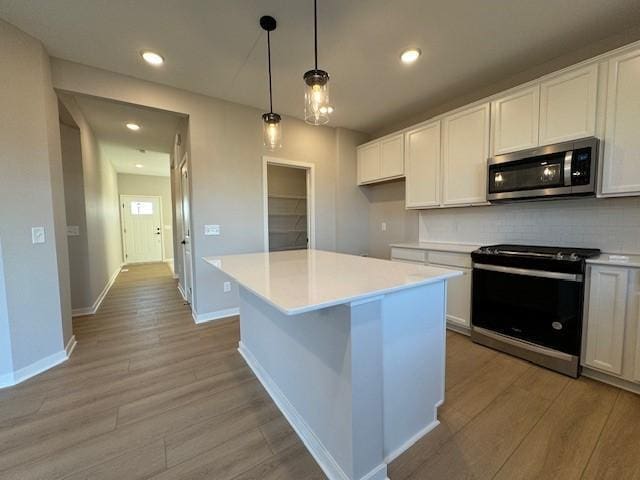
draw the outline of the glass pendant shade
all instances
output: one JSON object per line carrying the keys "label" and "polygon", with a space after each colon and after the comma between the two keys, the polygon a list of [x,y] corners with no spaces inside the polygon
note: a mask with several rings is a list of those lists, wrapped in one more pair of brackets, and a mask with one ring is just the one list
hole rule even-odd
{"label": "glass pendant shade", "polygon": [[281,148],[282,144],[282,138],[281,115],[274,113],[266,113],[262,115],[263,121],[263,143],[266,148],[272,151]]}
{"label": "glass pendant shade", "polygon": [[326,124],[329,120],[329,115],[333,109],[330,105],[329,98],[329,76],[327,72],[315,69],[309,71],[304,74],[305,88],[305,121],[310,124],[317,125]]}

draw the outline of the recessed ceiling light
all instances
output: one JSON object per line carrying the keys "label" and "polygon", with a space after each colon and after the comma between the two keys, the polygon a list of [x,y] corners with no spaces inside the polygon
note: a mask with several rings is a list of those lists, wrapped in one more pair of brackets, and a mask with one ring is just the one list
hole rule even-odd
{"label": "recessed ceiling light", "polygon": [[404,51],[403,51],[400,57],[402,62],[405,64],[410,64],[414,62],[419,58],[421,54],[421,50],[417,48],[410,48]]}
{"label": "recessed ceiling light", "polygon": [[152,65],[157,66],[161,65],[164,63],[164,59],[160,54],[150,51],[143,51],[141,54],[142,58],[148,63]]}
{"label": "recessed ceiling light", "polygon": [[142,168],[145,166],[141,164],[135,164],[135,167],[138,168]]}
{"label": "recessed ceiling light", "polygon": [[135,123],[129,122],[130,123],[126,123],[126,127],[131,130],[133,131],[137,131],[141,129],[140,125],[139,125]]}

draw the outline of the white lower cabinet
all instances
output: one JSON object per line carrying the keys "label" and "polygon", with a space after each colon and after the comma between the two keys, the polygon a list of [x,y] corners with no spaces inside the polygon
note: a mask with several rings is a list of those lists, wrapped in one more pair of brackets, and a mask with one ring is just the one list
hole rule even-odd
{"label": "white lower cabinet", "polygon": [[447,307],[446,316],[448,325],[459,331],[467,332],[470,328],[471,308],[471,287],[472,275],[470,254],[456,252],[434,251],[419,249],[392,247],[391,252],[391,261],[421,264],[437,267],[459,270],[463,272],[462,276],[455,277],[447,281]]}
{"label": "white lower cabinet", "polygon": [[589,267],[589,284],[586,303],[587,309],[586,314],[583,365],[628,381],[640,382],[640,315],[638,301],[640,294],[640,270],[631,268],[605,265],[594,265]]}

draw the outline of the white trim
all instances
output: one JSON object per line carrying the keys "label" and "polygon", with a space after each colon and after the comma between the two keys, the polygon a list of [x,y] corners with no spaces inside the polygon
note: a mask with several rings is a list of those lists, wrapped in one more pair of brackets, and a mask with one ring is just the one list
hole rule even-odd
{"label": "white trim", "polygon": [[[162,205],[162,196],[150,195],[140,195],[122,194],[119,196],[120,204],[120,216],[121,230],[122,246],[124,258],[126,264],[149,263],[164,262],[168,260],[165,258],[164,233],[164,221]],[[124,215],[125,206],[123,202],[126,197],[133,198],[148,198],[157,199],[158,203],[158,208],[160,215],[161,256],[160,260],[145,260],[141,262],[127,262],[127,248],[125,236]]]}
{"label": "white trim", "polygon": [[76,335],[72,335],[67,344],[65,347],[65,351],[67,358],[69,358],[73,352],[77,344],[77,342],[75,336]]}
{"label": "white trim", "polygon": [[447,329],[452,331],[466,336],[470,336],[470,327],[463,326],[447,319],[446,327]]}
{"label": "white trim", "polygon": [[164,260],[164,263],[167,263],[172,273],[172,275],[175,279],[176,277],[174,263],[174,258],[169,258]]}
{"label": "white trim", "polygon": [[[262,366],[244,344],[240,340],[238,350],[272,399],[318,464],[330,480],[349,480],[350,478],[344,471],[308,425]],[[386,473],[387,465],[382,463],[358,480],[388,480]]]}
{"label": "white trim", "polygon": [[9,387],[20,383],[45,371],[69,359],[65,350],[62,350],[37,361],[16,371],[5,374],[0,378],[0,388]]}
{"label": "white trim", "polygon": [[581,375],[588,378],[625,390],[636,394],[640,394],[640,385],[636,383],[620,378],[610,375],[588,367],[583,366]]}
{"label": "white trim", "polygon": [[388,464],[392,462],[427,434],[439,425],[440,421],[436,419],[424,428],[417,433],[395,450],[388,455],[385,459],[385,463]]}
{"label": "white trim", "polygon": [[186,295],[184,291],[182,286],[181,286],[179,282],[177,284],[177,288],[180,294],[184,300],[184,301],[188,302],[187,296]]}
{"label": "white trim", "polygon": [[72,312],[72,317],[85,316],[90,315],[94,315],[100,307],[104,299],[115,282],[117,278],[121,271],[124,264],[121,264],[112,276],[107,284],[92,306],[88,307],[73,309]]}
{"label": "white trim", "polygon": [[315,249],[315,231],[316,227],[315,206],[315,164],[284,159],[275,157],[263,156],[263,173],[262,178],[263,182],[263,225],[264,247],[265,252],[269,251],[268,212],[268,195],[267,168],[269,164],[292,167],[306,170],[307,220],[308,249]]}
{"label": "white trim", "polygon": [[233,308],[230,308],[202,314],[198,314],[192,310],[192,316],[196,324],[199,324],[222,319],[230,317],[239,315],[239,310],[238,306]]}

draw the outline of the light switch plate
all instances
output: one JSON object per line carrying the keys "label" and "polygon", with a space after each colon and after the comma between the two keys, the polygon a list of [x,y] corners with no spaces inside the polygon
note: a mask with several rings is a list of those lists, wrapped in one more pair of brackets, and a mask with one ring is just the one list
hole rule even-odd
{"label": "light switch plate", "polygon": [[41,227],[32,227],[32,243],[35,244],[40,244],[45,243],[45,231],[44,227],[40,226]]}
{"label": "light switch plate", "polygon": [[205,225],[204,228],[204,235],[207,236],[213,236],[220,235],[220,225]]}
{"label": "light switch plate", "polygon": [[381,225],[381,231],[383,232],[387,231],[387,224],[386,222],[382,222]]}
{"label": "light switch plate", "polygon": [[231,282],[227,281],[225,283],[224,281],[223,287],[224,293],[227,293],[231,291]]}
{"label": "light switch plate", "polygon": [[80,234],[79,226],[73,225],[67,225],[67,236],[71,237],[72,236],[79,236]]}
{"label": "light switch plate", "polygon": [[219,259],[214,259],[212,262],[212,264],[216,267],[220,268],[221,266],[221,260]]}

